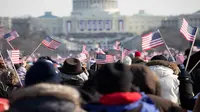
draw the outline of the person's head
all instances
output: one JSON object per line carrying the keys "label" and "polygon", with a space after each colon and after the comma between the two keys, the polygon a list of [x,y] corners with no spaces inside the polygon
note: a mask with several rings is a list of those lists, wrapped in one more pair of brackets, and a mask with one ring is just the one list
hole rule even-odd
{"label": "person's head", "polygon": [[0,69],[5,69],[6,67],[6,65],[5,65],[3,60],[0,56]]}
{"label": "person's head", "polygon": [[42,59],[43,60],[51,60],[49,61],[53,60],[48,56],[42,56],[38,58],[38,60]]}
{"label": "person's head", "polygon": [[155,60],[159,60],[168,61],[166,57],[162,55],[157,55],[153,57],[152,56],[151,61]]}
{"label": "person's head", "polygon": [[140,58],[141,56],[141,52],[137,51],[135,53],[135,57],[136,57]]}
{"label": "person's head", "polygon": [[123,59],[123,63],[127,65],[131,65],[132,63],[132,61],[130,57],[128,56],[127,56]]}
{"label": "person's head", "polygon": [[156,76],[154,75],[148,67],[140,64],[134,64],[130,66],[130,70],[131,72],[134,77],[132,82],[135,86],[140,88],[140,91],[145,92],[147,94],[152,94],[160,96],[160,86]]}
{"label": "person's head", "polygon": [[113,63],[111,64],[106,64],[98,70],[94,77],[95,82],[97,86],[96,85],[97,91],[98,91],[102,94],[108,94],[116,92],[127,92],[131,91],[132,83],[133,76],[128,68],[128,66],[120,63]]}
{"label": "person's head", "polygon": [[132,59],[132,64],[145,64],[145,61],[137,57],[133,58]]}
{"label": "person's head", "polygon": [[26,74],[25,81],[25,85],[28,86],[40,83],[60,83],[60,77],[56,71],[53,64],[48,61],[41,59],[37,61],[34,65],[30,67]]}
{"label": "person's head", "polygon": [[0,78],[1,81],[5,84],[10,86],[14,86],[18,84],[19,80],[18,80],[16,72],[12,71],[14,70],[9,69],[8,70],[4,70],[1,75]]}
{"label": "person's head", "polygon": [[81,63],[78,59],[74,58],[69,58],[65,60],[63,66],[60,68],[59,69],[61,73],[72,75],[78,75],[84,72],[82,67],[81,64]]}
{"label": "person's head", "polygon": [[188,48],[189,49],[186,49],[184,54],[187,58],[188,57],[190,50],[190,48]]}
{"label": "person's head", "polygon": [[31,86],[26,88],[20,89],[12,93],[10,100],[10,107],[9,111],[14,112],[80,112],[82,111],[80,107],[80,96],[78,92],[78,91],[71,87],[67,86],[58,85],[54,84],[39,84],[37,85]]}

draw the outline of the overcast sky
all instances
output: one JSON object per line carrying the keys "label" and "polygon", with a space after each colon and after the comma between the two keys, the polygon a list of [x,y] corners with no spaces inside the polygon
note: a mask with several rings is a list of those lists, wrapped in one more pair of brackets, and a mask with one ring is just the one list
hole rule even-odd
{"label": "overcast sky", "polygon": [[[72,0],[0,0],[0,16],[6,16],[15,17],[29,15],[36,17],[42,15],[46,11],[52,11],[54,15],[59,16],[69,16],[72,10]],[[118,0],[118,5],[121,12],[121,14],[128,15],[137,14],[138,10],[143,9],[150,14],[157,15],[175,15],[184,13],[184,14],[196,12],[198,10],[200,10],[200,0]]]}

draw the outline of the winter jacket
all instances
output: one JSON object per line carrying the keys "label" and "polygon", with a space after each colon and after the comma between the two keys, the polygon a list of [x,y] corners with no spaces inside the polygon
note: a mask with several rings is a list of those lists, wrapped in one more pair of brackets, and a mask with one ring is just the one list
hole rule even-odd
{"label": "winter jacket", "polygon": [[156,107],[150,98],[145,95],[145,96],[137,92],[115,92],[117,93],[108,94],[101,97],[98,103],[94,103],[88,104],[85,108],[86,111],[91,112],[130,112],[128,111],[135,112],[159,112],[158,108]]}
{"label": "winter jacket", "polygon": [[183,112],[183,110],[179,105],[174,103],[170,101],[165,99],[158,96],[147,94],[148,97],[151,98],[151,99],[156,106],[158,109],[159,107],[160,112]]}
{"label": "winter jacket", "polygon": [[17,69],[17,72],[21,81],[24,86],[25,83],[25,76],[27,71],[26,68],[22,67],[21,67]]}
{"label": "winter jacket", "polygon": [[189,110],[193,110],[195,104],[196,98],[194,98],[193,89],[193,81],[191,79],[191,75],[184,71],[186,70],[182,69],[181,68],[181,73],[179,74],[179,78],[178,78],[180,81],[179,91],[180,93],[180,98],[181,106],[185,109]]}
{"label": "winter jacket", "polygon": [[101,95],[98,91],[97,93],[96,86],[93,76],[90,74],[90,76],[89,80],[85,81],[83,85],[84,86],[82,86],[79,88],[78,89],[80,93],[82,100],[81,104],[84,105],[90,102],[100,101],[99,100],[99,99],[101,96]]}
{"label": "winter jacket", "polygon": [[200,112],[200,97],[196,97],[198,98],[196,102],[195,106],[193,110],[193,112]]}
{"label": "winter jacket", "polygon": [[[129,105],[135,105],[133,104],[138,102],[136,101],[139,101],[141,97],[137,92],[134,92],[132,95],[135,95],[132,97],[130,97],[131,95],[129,92],[128,95],[129,97],[124,96],[120,98],[116,98],[116,96],[113,98],[108,98],[111,96],[106,96],[101,97],[99,102],[97,103],[90,103],[90,104],[86,106],[86,110],[88,110],[90,112],[91,110],[95,110],[95,111],[100,108],[104,107],[108,109],[110,106],[111,111],[113,106],[116,109],[128,107],[132,107]],[[158,110],[160,112],[182,112],[182,108],[168,100],[166,100],[158,96],[152,95],[147,95],[148,98],[150,98],[152,106],[155,106]],[[133,112],[141,112],[141,105],[136,108],[129,111]],[[155,111],[149,110],[151,111],[144,111],[147,112],[157,112]],[[114,93],[115,95],[119,93]],[[123,112],[128,112],[124,110]],[[120,105],[120,104],[124,104],[125,105]],[[107,111],[102,111],[104,112],[106,112]],[[102,112],[101,111],[97,111],[100,112]],[[143,100],[146,101],[148,100]],[[126,99],[123,99],[124,98]]]}
{"label": "winter jacket", "polygon": [[72,85],[70,86],[78,87],[82,86],[84,82],[88,80],[88,75],[84,72],[78,75],[74,75],[66,74],[60,72],[61,80],[62,80],[61,83],[63,84]]}
{"label": "winter jacket", "polygon": [[178,68],[178,66],[177,68],[178,70],[173,71],[175,70],[172,70],[175,69],[177,67],[171,68],[169,68],[174,66],[171,66],[172,63],[165,61],[154,61],[152,62],[157,62],[157,64],[155,64],[155,63],[151,65],[150,63],[148,64],[151,70],[158,76],[161,87],[161,97],[162,97],[171,101],[175,103],[178,103],[179,99],[179,82],[178,77],[176,73],[179,70]]}

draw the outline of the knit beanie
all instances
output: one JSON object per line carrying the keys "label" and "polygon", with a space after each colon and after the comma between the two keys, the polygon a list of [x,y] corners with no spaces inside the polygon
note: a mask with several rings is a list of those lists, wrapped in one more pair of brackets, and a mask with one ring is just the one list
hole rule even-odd
{"label": "knit beanie", "polygon": [[107,64],[100,68],[99,70],[94,77],[94,79],[96,83],[97,91],[98,91],[102,94],[107,94],[117,92],[129,92],[131,90],[133,77],[130,71],[129,72],[128,66],[120,63],[110,63],[112,64]]}
{"label": "knit beanie", "polygon": [[128,56],[127,56],[123,59],[123,63],[127,65],[131,65],[132,63],[132,61],[130,57]]}
{"label": "knit beanie", "polygon": [[25,85],[28,86],[40,83],[60,83],[60,77],[56,71],[53,64],[45,60],[41,59],[37,61],[27,72],[25,79]]}
{"label": "knit beanie", "polygon": [[141,52],[137,51],[135,53],[135,57],[140,57],[141,56]]}

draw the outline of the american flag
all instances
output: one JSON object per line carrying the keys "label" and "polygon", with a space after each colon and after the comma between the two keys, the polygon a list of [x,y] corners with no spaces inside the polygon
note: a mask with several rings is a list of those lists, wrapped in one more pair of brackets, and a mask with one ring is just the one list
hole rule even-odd
{"label": "american flag", "polygon": [[188,41],[194,41],[194,38],[197,31],[197,28],[195,27],[191,27],[185,19],[183,17],[183,21],[182,26],[180,30],[180,31]]}
{"label": "american flag", "polygon": [[120,50],[120,42],[118,41],[116,41],[114,46],[112,47],[116,50]]}
{"label": "american flag", "polygon": [[114,56],[110,55],[106,55],[106,58],[104,59],[97,59],[96,62],[97,64],[101,64],[112,63],[114,62]]}
{"label": "american flag", "polygon": [[89,55],[88,51],[86,50],[87,46],[85,45],[83,45],[82,52],[84,54]]}
{"label": "american flag", "polygon": [[18,35],[17,31],[14,30],[4,35],[4,37],[8,42],[15,39],[15,38],[19,37],[19,33]]}
{"label": "american flag", "polygon": [[132,50],[124,49],[122,55],[124,57],[128,55],[133,52]]}
{"label": "american flag", "polygon": [[19,57],[20,59],[20,50],[11,50],[10,53],[10,58],[13,64],[19,64],[20,62]]}
{"label": "american flag", "polygon": [[0,38],[3,38],[5,31],[4,27],[2,26],[0,26]]}
{"label": "american flag", "polygon": [[54,50],[58,48],[59,47],[61,43],[55,40],[48,36],[42,41],[42,43],[43,45],[49,48]]}
{"label": "american flag", "polygon": [[164,41],[161,37],[160,31],[158,30],[154,32],[152,32],[142,37],[142,47],[143,51],[148,50],[152,48],[154,48],[160,46],[164,44]]}

